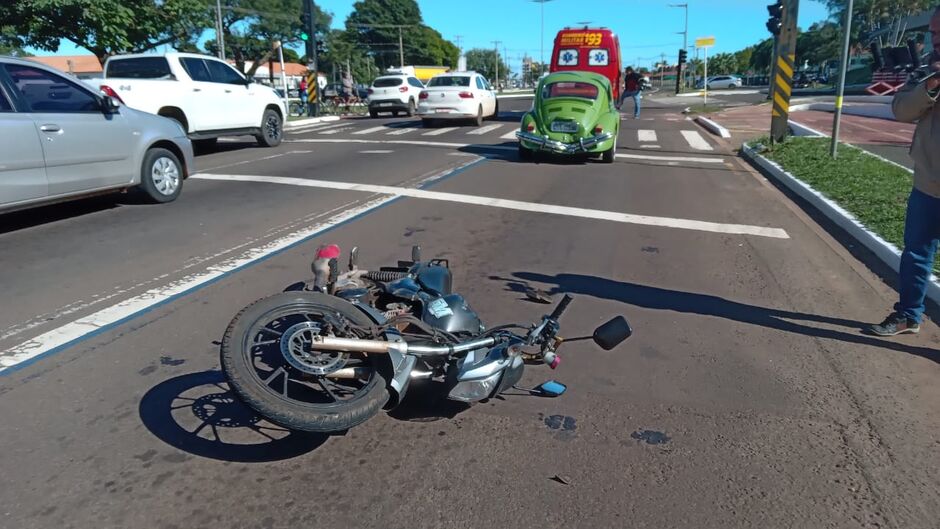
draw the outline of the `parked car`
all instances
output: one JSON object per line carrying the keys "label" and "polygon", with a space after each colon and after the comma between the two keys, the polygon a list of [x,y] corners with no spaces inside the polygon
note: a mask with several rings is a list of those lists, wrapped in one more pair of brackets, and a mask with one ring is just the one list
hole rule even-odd
{"label": "parked car", "polygon": [[418,114],[422,119],[425,126],[431,126],[437,119],[472,119],[478,127],[486,117],[498,117],[498,99],[492,87],[481,74],[471,71],[440,74],[430,80],[426,89],[419,94]]}
{"label": "parked car", "polygon": [[521,123],[521,129],[516,134],[519,139],[519,157],[524,160],[533,158],[534,154],[544,151],[564,155],[600,155],[603,162],[610,163],[614,162],[621,115],[616,108],[611,85],[607,77],[593,72],[570,71],[553,73],[542,79],[537,86],[532,110],[524,114]]}
{"label": "parked car", "polygon": [[416,110],[419,94],[425,87],[423,83],[414,76],[405,74],[391,74],[381,76],[375,79],[368,91],[367,101],[371,118],[377,117],[380,112],[390,112],[394,116],[398,116],[401,111],[412,117]]}
{"label": "parked car", "polygon": [[100,90],[132,108],[174,119],[185,129],[191,139],[210,143],[222,136],[243,135],[254,135],[260,145],[271,147],[276,146],[282,141],[283,125],[287,112],[284,102],[273,89],[246,78],[227,63],[210,56],[185,53],[116,55],[106,61]]}
{"label": "parked car", "polygon": [[101,193],[136,188],[152,201],[160,203],[173,201],[179,196],[185,178],[194,171],[192,144],[178,122],[120,105],[112,97],[99,94],[83,83],[36,62],[0,56],[0,129],[4,132],[0,145],[0,211],[4,212]]}

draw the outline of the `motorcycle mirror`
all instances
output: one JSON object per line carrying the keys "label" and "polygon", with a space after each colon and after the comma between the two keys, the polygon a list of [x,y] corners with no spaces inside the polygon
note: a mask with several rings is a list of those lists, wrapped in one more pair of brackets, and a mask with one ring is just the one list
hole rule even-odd
{"label": "motorcycle mirror", "polygon": [[421,261],[421,247],[417,245],[416,245],[412,247],[412,251],[411,256],[412,261],[416,263]]}
{"label": "motorcycle mirror", "polygon": [[348,267],[349,271],[353,271],[358,269],[358,247],[353,247],[350,251]]}
{"label": "motorcycle mirror", "polygon": [[599,327],[594,332],[593,339],[598,346],[605,350],[610,350],[614,348],[632,335],[632,329],[626,319],[622,316],[617,316]]}
{"label": "motorcycle mirror", "polygon": [[539,395],[547,397],[557,397],[563,394],[567,388],[565,385],[554,380],[550,380],[536,387],[535,390]]}

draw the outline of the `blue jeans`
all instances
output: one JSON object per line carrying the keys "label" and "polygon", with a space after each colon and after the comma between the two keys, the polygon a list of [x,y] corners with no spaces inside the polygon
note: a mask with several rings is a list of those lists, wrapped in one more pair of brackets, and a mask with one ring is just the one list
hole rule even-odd
{"label": "blue jeans", "polygon": [[900,274],[900,301],[895,306],[895,310],[910,319],[921,322],[925,307],[925,297],[940,237],[940,198],[936,198],[914,189],[909,198],[907,210],[904,237],[904,249],[901,257]]}
{"label": "blue jeans", "polygon": [[622,107],[622,105],[624,100],[628,97],[632,97],[635,105],[634,114],[634,118],[638,118],[640,116],[641,104],[641,91],[637,90],[638,91],[626,91],[622,94],[620,103]]}

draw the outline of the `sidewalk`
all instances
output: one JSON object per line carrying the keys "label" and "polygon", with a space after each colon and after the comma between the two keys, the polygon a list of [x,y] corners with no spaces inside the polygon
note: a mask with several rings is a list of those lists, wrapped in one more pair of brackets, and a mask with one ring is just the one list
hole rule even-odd
{"label": "sidewalk", "polygon": [[[875,118],[843,114],[840,129],[840,141],[858,146],[866,149],[907,167],[912,167],[912,162],[907,153],[913,137],[915,125]],[[738,145],[769,133],[771,118],[771,109],[768,103],[758,105],[728,109],[706,116],[727,128],[732,133],[732,142]],[[832,112],[805,110],[790,113],[790,121],[801,124],[824,135],[831,135],[833,116]]]}

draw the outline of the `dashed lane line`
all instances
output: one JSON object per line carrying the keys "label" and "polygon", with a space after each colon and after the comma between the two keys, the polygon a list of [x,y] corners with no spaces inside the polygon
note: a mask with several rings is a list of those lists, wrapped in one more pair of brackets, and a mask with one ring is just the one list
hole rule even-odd
{"label": "dashed lane line", "polygon": [[696,150],[707,151],[713,151],[714,149],[701,135],[698,131],[690,130],[679,131],[691,147]]}
{"label": "dashed lane line", "polygon": [[491,125],[480,127],[472,130],[467,133],[469,135],[482,135],[502,127],[504,124],[491,124]]}

